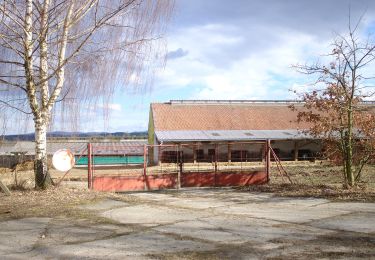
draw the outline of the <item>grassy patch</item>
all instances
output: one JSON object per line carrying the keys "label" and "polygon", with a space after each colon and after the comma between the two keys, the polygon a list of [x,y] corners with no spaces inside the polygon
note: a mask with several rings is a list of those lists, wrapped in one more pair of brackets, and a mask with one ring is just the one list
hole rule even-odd
{"label": "grassy patch", "polygon": [[[120,195],[109,193],[97,192],[84,189],[61,186],[42,191],[39,191],[30,189],[24,190],[13,190],[11,196],[6,196],[0,192],[0,220],[29,217],[50,217],[61,216],[81,218],[89,219],[96,215],[87,210],[77,208],[78,205],[92,203],[106,198],[126,200],[132,201],[132,196]],[[101,222],[101,220],[97,218],[96,222]]]}
{"label": "grassy patch", "polygon": [[288,178],[282,176],[275,167],[271,167],[270,183],[265,185],[253,186],[247,187],[242,189],[252,191],[271,192],[281,196],[302,197],[313,197],[326,198],[334,200],[349,201],[360,201],[375,202],[375,166],[368,166],[364,169],[361,181],[357,186],[350,189],[345,189],[343,186],[343,178],[341,170],[341,167],[336,166],[311,164],[312,165],[288,165],[284,167],[294,184],[289,183]]}

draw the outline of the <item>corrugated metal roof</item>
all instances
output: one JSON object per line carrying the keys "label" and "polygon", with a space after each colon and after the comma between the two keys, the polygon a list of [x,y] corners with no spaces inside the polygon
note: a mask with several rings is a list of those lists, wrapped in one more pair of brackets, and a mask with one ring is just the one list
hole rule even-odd
{"label": "corrugated metal roof", "polygon": [[100,155],[119,154],[129,155],[134,154],[143,154],[143,146],[147,144],[147,140],[143,140],[145,141],[137,141],[115,142],[110,142],[92,143],[93,147],[93,152]]}
{"label": "corrugated metal roof", "polygon": [[15,152],[16,150],[15,145],[16,147],[17,142],[3,142],[5,143],[0,143],[0,154],[10,154],[11,152]]}
{"label": "corrugated metal roof", "polygon": [[[143,154],[143,145],[147,144],[147,140],[125,140],[127,141],[113,142],[96,142],[92,143],[94,151],[102,155],[112,154]],[[0,143],[0,155],[11,154],[16,152],[20,152],[24,153],[28,155],[35,155],[35,142],[27,141],[18,141],[16,142],[6,142]],[[78,155],[84,151],[87,146],[87,142],[77,141],[78,142],[70,141],[48,141],[47,146],[47,153],[50,155],[54,154],[57,150],[62,149],[67,149],[71,150],[74,154]]]}
{"label": "corrugated metal roof", "polygon": [[201,131],[201,130],[164,131],[155,131],[157,139],[161,142],[176,142],[207,141],[240,141],[263,140],[285,140],[308,139],[312,138],[309,135],[305,134],[298,130],[292,129],[287,130],[207,130]]}

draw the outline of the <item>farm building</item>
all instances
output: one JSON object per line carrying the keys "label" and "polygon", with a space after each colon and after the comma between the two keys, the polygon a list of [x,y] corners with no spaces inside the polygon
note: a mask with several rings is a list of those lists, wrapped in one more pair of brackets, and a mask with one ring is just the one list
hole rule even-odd
{"label": "farm building", "polygon": [[[143,163],[143,146],[148,143],[144,140],[133,140],[111,141],[106,141],[102,140],[101,142],[92,142],[94,157],[93,159],[96,164],[101,165],[110,165],[139,163]],[[34,159],[35,151],[35,142],[29,141],[5,141],[0,143],[0,167],[12,167],[14,164],[25,161],[30,161]],[[48,156],[51,157],[58,149],[69,149],[76,157],[76,165],[87,165],[87,145],[89,141],[85,140],[72,140],[68,141],[64,140],[52,140],[47,142],[47,148]]]}
{"label": "farm building", "polygon": [[[322,148],[320,140],[314,140],[301,131],[308,128],[307,123],[297,123],[297,114],[289,108],[293,101],[250,101],[240,100],[236,101],[212,100],[172,100],[166,103],[152,103],[150,107],[148,132],[149,136],[149,144],[155,145],[150,151],[149,160],[154,164],[173,161],[178,159],[189,163],[218,161],[219,162],[239,162],[260,161],[264,160],[265,142],[269,140],[274,151],[281,160],[312,160],[318,156]],[[175,150],[178,144],[179,151]],[[298,107],[298,103],[293,103]]]}

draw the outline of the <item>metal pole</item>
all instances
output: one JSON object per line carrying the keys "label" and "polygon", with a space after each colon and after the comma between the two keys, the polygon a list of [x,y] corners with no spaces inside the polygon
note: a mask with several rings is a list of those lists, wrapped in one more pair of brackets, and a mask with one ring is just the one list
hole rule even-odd
{"label": "metal pole", "polygon": [[88,160],[88,177],[87,175],[88,181],[88,188],[91,189],[92,187],[91,179],[92,173],[92,147],[91,143],[88,143],[87,150],[88,150],[87,154]]}
{"label": "metal pole", "polygon": [[144,155],[143,169],[143,173],[145,190],[148,190],[147,179],[147,175],[146,177],[147,171],[147,145],[144,145],[143,153]]}
{"label": "metal pole", "polygon": [[215,165],[214,180],[214,187],[218,186],[217,185],[217,169],[218,153],[218,144],[215,144]]}
{"label": "metal pole", "polygon": [[271,159],[270,161],[271,157],[271,153],[270,149],[271,145],[270,146],[270,141],[268,138],[266,141],[266,171],[267,177],[267,181],[268,183],[270,179],[270,175]]}
{"label": "metal pole", "polygon": [[179,145],[178,148],[178,159],[179,167],[177,175],[177,189],[179,190],[181,187],[181,181],[182,165],[182,152],[181,145]]}
{"label": "metal pole", "polygon": [[217,172],[217,168],[218,154],[218,144],[215,144],[215,157],[214,155],[215,161],[215,175]]}

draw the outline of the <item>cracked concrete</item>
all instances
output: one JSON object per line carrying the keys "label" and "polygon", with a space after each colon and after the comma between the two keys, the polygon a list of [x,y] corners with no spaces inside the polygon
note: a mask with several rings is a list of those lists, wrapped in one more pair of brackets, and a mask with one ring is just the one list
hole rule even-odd
{"label": "cracked concrete", "polygon": [[94,224],[86,219],[75,219],[63,217],[55,218],[29,218],[0,222],[0,259],[46,259],[51,258],[88,259],[235,259],[300,258],[304,259],[325,258],[345,259],[350,258],[375,258],[375,203],[337,203],[322,199],[306,198],[281,198],[265,193],[256,193],[240,192],[230,189],[189,189],[180,191],[152,192],[139,192],[130,194],[137,199],[131,202],[105,200],[76,208],[88,211],[94,216],[108,218],[108,223],[98,223]]}

